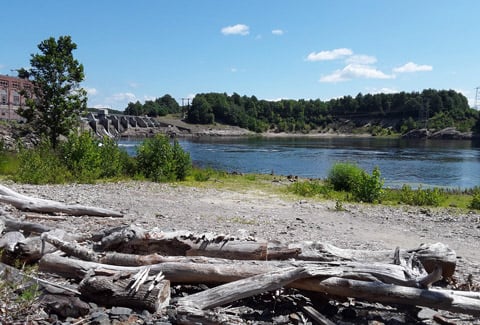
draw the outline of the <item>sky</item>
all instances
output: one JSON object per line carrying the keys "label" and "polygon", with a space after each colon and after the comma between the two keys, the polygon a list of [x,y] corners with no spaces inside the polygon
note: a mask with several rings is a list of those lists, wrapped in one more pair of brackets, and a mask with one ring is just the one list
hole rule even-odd
{"label": "sky", "polygon": [[73,55],[84,67],[85,79],[81,86],[88,91],[88,106],[124,110],[129,102],[152,100],[169,93],[181,104],[198,93],[218,92],[251,96],[267,100],[294,99],[316,99],[327,100],[348,95],[421,91],[430,88],[439,90],[451,89],[464,93],[472,107],[476,104],[476,88],[480,86],[480,49],[479,30],[480,0],[191,0],[81,0],[27,0],[17,1],[1,0],[0,20],[0,74],[16,75],[15,68],[29,68],[31,55],[39,52],[37,45],[47,38],[69,35],[78,46]]}

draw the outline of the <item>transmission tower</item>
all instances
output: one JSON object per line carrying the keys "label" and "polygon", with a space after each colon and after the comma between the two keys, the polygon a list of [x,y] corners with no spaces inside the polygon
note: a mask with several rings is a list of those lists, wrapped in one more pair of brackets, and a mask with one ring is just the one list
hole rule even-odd
{"label": "transmission tower", "polygon": [[476,91],[475,96],[475,100],[474,107],[475,109],[479,109],[480,103],[480,87],[476,87],[475,89]]}

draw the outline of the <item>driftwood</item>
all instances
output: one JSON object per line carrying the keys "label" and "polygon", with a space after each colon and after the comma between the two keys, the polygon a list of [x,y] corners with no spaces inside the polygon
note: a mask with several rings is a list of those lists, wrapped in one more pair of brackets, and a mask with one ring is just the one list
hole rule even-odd
{"label": "driftwood", "polygon": [[74,216],[86,216],[109,217],[124,217],[121,213],[112,210],[75,204],[69,205],[54,201],[45,199],[35,198],[23,195],[8,188],[0,184],[0,202],[6,203],[11,205],[22,211],[28,211],[46,213],[61,213]]}
{"label": "driftwood", "polygon": [[142,255],[157,254],[168,256],[200,256],[224,258],[239,260],[247,259],[252,260],[279,260],[295,258],[296,260],[327,261],[392,262],[396,259],[396,263],[414,258],[430,273],[434,270],[437,265],[441,265],[445,279],[454,275],[456,263],[456,253],[445,245],[440,243],[429,245],[422,245],[416,249],[404,250],[389,250],[375,251],[342,249],[326,243],[316,242],[304,242],[285,244],[274,242],[268,242],[251,238],[237,238],[225,235],[216,235],[209,233],[197,235],[187,231],[165,232],[153,230],[149,231],[133,226],[122,228],[116,228],[105,236],[98,238],[99,244],[96,248],[102,251],[114,251],[124,253],[133,253]]}
{"label": "driftwood", "polygon": [[115,306],[127,307],[142,310],[147,310],[151,312],[157,312],[163,307],[168,305],[170,300],[170,281],[165,280],[161,272],[153,276],[149,276],[149,267],[142,269],[134,275],[130,273],[118,274],[114,276],[103,275],[89,274],[80,282],[79,289],[83,297],[91,301],[102,304],[108,307]]}
{"label": "driftwood", "polygon": [[[86,301],[90,301],[107,306],[122,306],[154,312],[158,312],[169,303],[170,283],[213,284],[218,286],[179,299],[176,306],[180,316],[179,321],[184,323],[207,322],[215,323],[221,321],[217,313],[211,310],[250,296],[284,287],[294,288],[303,292],[320,293],[329,297],[353,298],[389,304],[415,305],[480,316],[480,294],[432,288],[433,284],[454,274],[456,263],[456,253],[445,245],[438,243],[407,250],[403,249],[373,251],[344,249],[320,242],[281,243],[255,239],[250,237],[240,238],[226,235],[202,234],[198,235],[187,231],[163,232],[154,229],[149,231],[133,226],[108,229],[89,237],[75,238],[83,240],[88,239],[88,245],[76,243],[73,237],[62,237],[62,232],[49,229],[35,228],[35,224],[21,223],[16,229],[28,226],[32,233],[42,233],[16,243],[14,252],[26,258],[31,255],[32,260],[40,258],[38,270],[75,280],[80,283],[75,295]],[[318,322],[330,325],[330,321],[311,306],[300,306],[303,311]],[[3,219],[5,227],[13,228],[11,220]],[[60,250],[68,256],[63,256],[54,250]]]}
{"label": "driftwood", "polygon": [[[323,280],[318,280],[312,277],[308,279],[313,290],[335,296],[344,297],[359,298],[369,301],[409,305],[415,305],[480,316],[480,300],[465,297],[457,294],[453,291],[444,290],[429,291],[429,290],[389,284],[376,281],[365,281],[341,278],[333,276]],[[310,276],[312,272],[304,268],[290,268],[259,275],[226,284],[179,299],[179,311],[183,316],[183,321],[194,322],[206,316],[203,310],[223,305],[261,292],[268,291],[291,285]]]}

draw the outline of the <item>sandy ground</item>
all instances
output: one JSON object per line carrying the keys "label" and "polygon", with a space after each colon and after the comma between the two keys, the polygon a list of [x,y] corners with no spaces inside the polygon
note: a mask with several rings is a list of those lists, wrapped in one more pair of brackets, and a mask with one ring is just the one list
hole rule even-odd
{"label": "sandy ground", "polygon": [[458,254],[458,267],[462,276],[473,272],[475,279],[480,280],[480,252],[479,248],[480,228],[480,215],[476,212],[461,214],[453,210],[410,207],[390,207],[378,205],[344,204],[345,211],[336,211],[334,201],[318,201],[311,199],[291,200],[272,194],[255,191],[235,191],[187,187],[176,185],[145,182],[123,182],[93,185],[80,185],[76,184],[39,186],[15,184],[6,184],[13,189],[30,196],[46,198],[68,203],[76,203],[114,209],[125,214],[123,218],[67,217],[59,221],[37,220],[34,213],[21,213],[31,221],[45,223],[77,233],[85,233],[120,225],[136,224],[146,229],[156,227],[162,230],[188,230],[199,233],[211,232],[235,235],[251,235],[262,238],[287,242],[310,240],[327,242],[343,248],[392,249],[398,246],[402,248],[416,248],[422,243],[441,242],[450,246]]}

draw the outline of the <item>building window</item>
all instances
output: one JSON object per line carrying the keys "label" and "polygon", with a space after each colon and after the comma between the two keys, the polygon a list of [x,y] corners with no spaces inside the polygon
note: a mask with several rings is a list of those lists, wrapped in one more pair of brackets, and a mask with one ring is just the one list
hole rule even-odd
{"label": "building window", "polygon": [[12,88],[16,90],[19,90],[20,88],[20,83],[18,82],[13,81],[12,84]]}
{"label": "building window", "polygon": [[16,92],[13,96],[13,104],[18,106],[19,104],[20,106],[20,95],[17,93]]}
{"label": "building window", "polygon": [[8,82],[9,81],[5,80],[0,79],[0,87],[4,88],[8,88]]}
{"label": "building window", "polygon": [[6,105],[7,103],[7,92],[4,90],[0,90],[0,104],[2,105]]}

